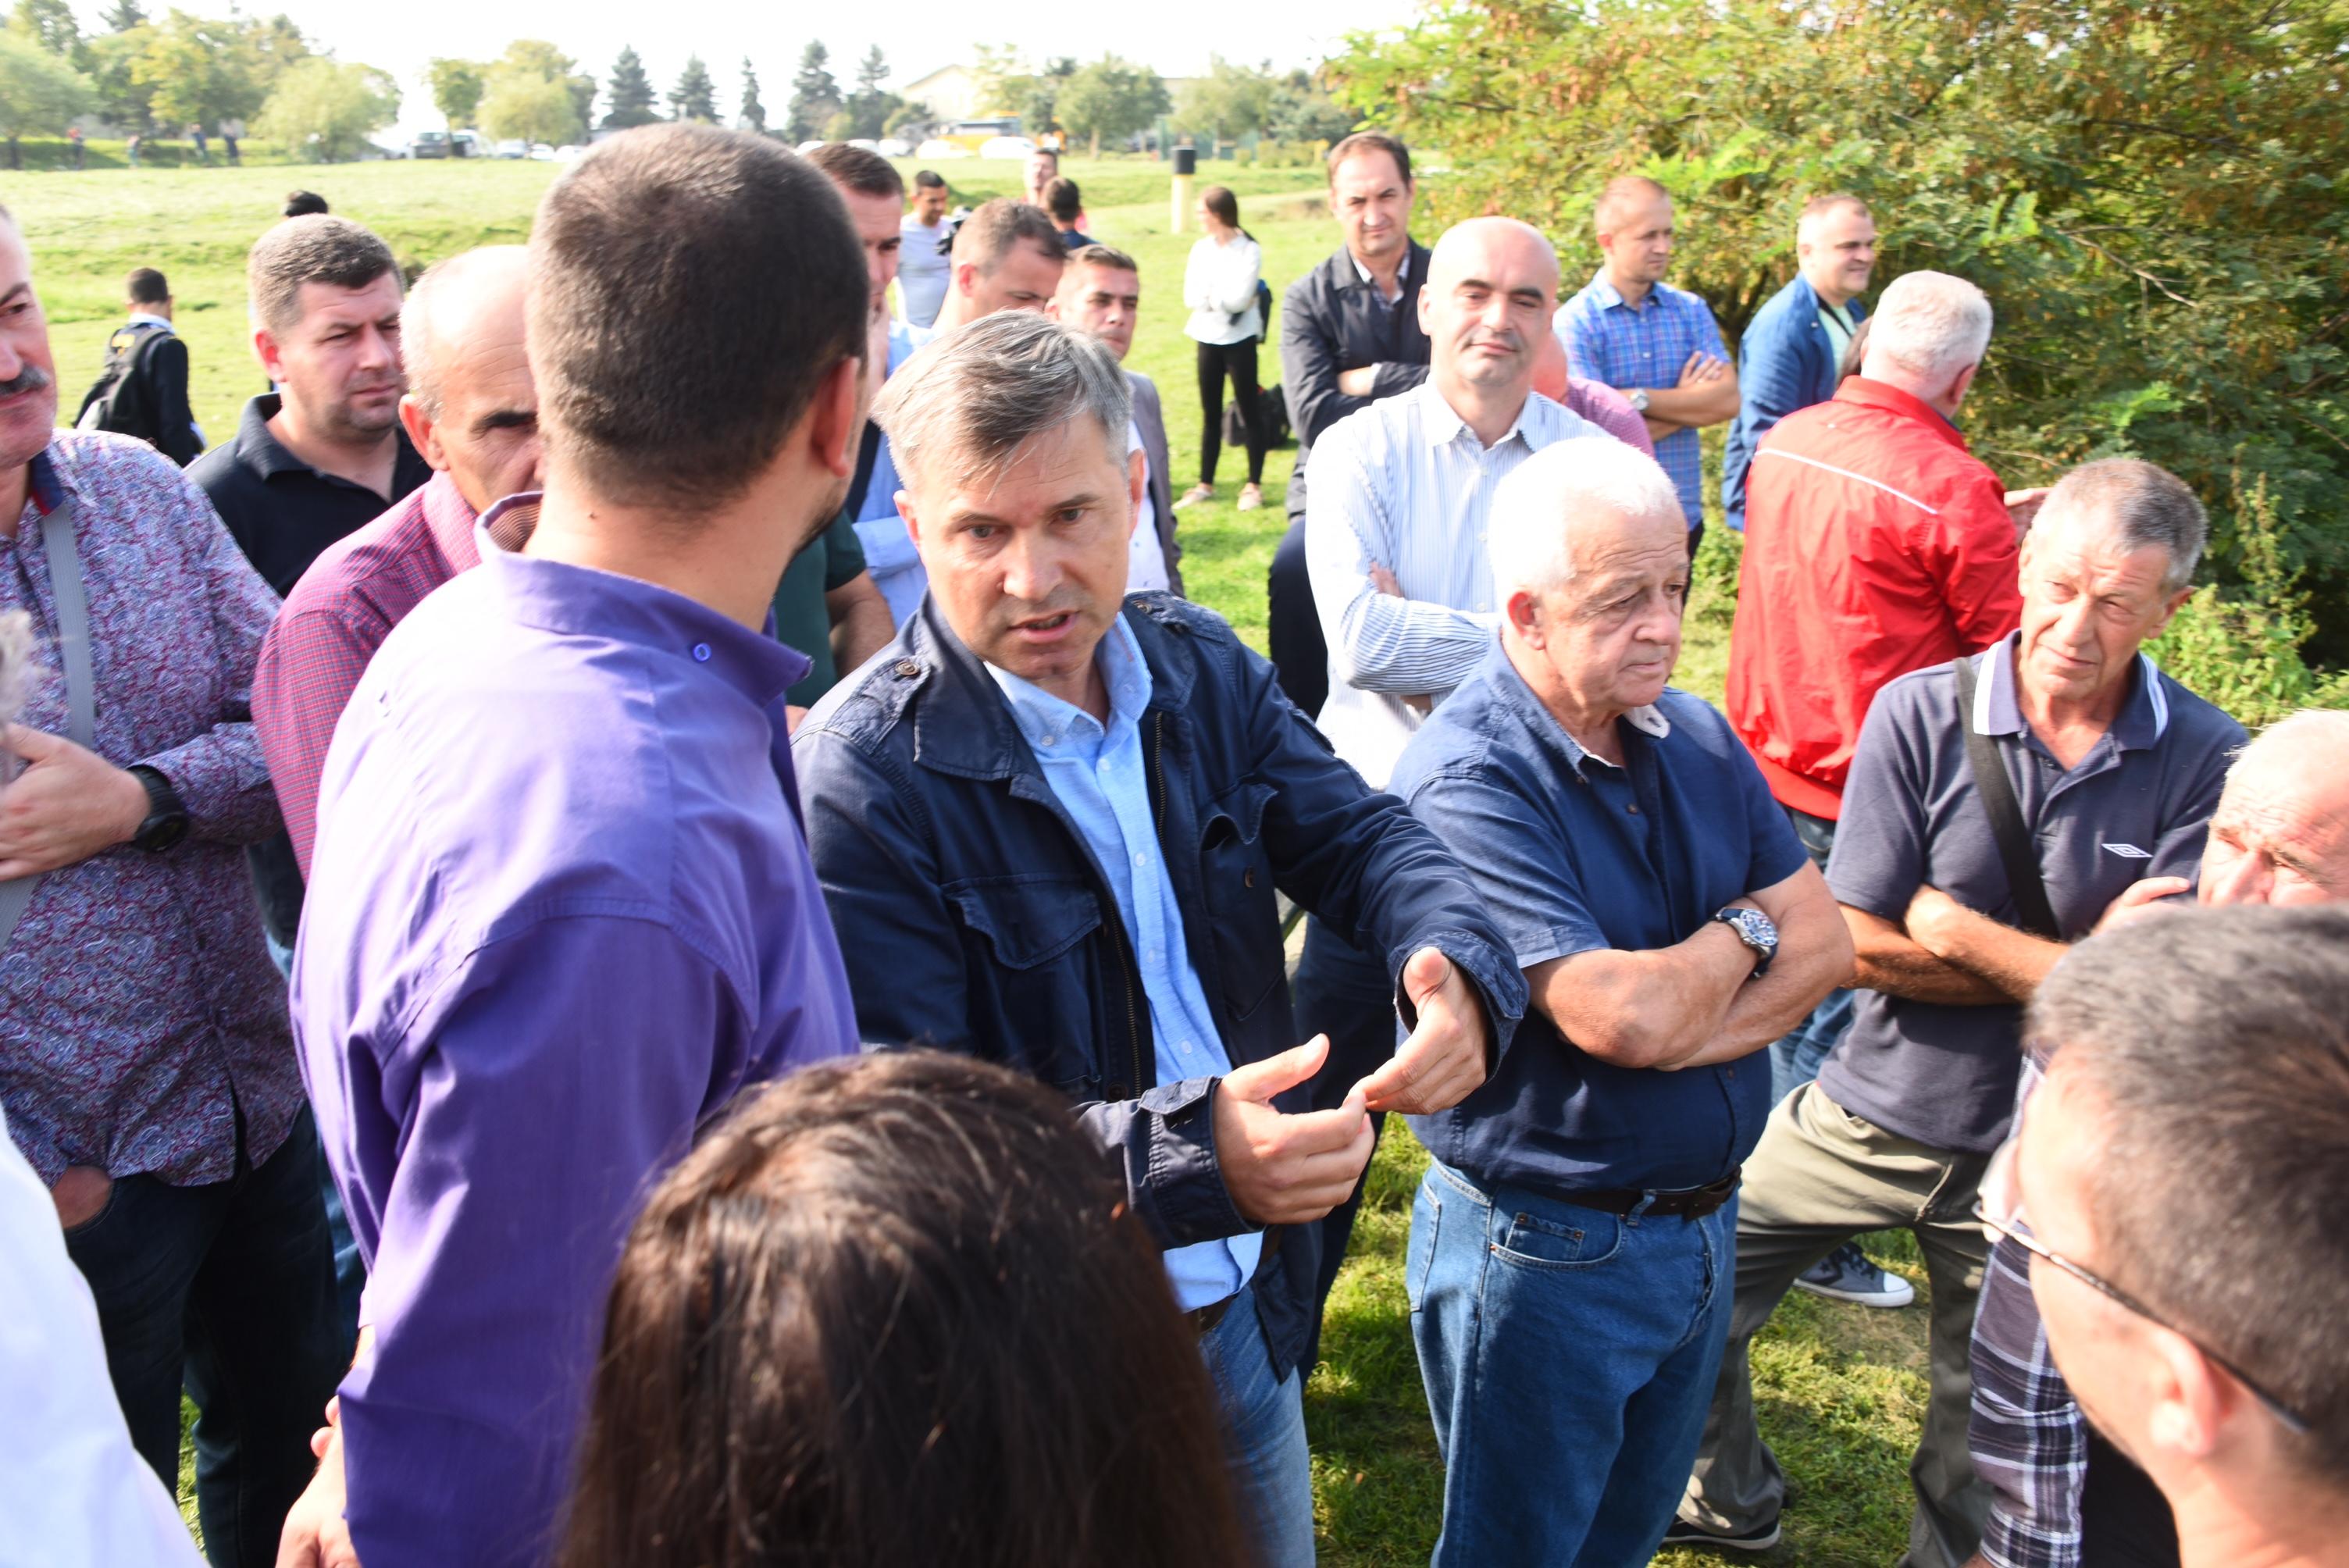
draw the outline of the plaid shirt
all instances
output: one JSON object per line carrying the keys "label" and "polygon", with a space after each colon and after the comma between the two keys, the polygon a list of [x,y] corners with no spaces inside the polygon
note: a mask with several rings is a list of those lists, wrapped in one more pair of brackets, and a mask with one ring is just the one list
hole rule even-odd
{"label": "plaid shirt", "polygon": [[[1555,328],[1567,353],[1570,374],[1621,389],[1668,389],[1676,386],[1688,357],[1700,351],[1725,361],[1728,356],[1710,307],[1699,296],[1658,282],[1637,309],[1630,305],[1602,271],[1557,311]],[[1704,518],[1700,439],[1697,430],[1682,428],[1654,443],[1654,455],[1673,481],[1691,529],[1700,525]]]}
{"label": "plaid shirt", "polygon": [[202,492],[147,443],[114,435],[62,431],[31,465],[31,493],[13,539],[0,538],[0,609],[30,612],[39,665],[20,723],[59,736],[68,729],[68,696],[57,646],[57,610],[43,541],[48,517],[70,496],[88,614],[96,701],[94,750],[117,765],[146,764],[168,778],[191,817],[188,838],[162,854],[120,845],[46,875],[0,955],[0,1099],[14,1139],[45,1184],[76,1163],[187,1186],[224,1181],[276,1151],[305,1101],[280,978],[263,943],[243,849],[277,831],[277,808],[246,710],[254,663],[278,598],[244,559]]}
{"label": "plaid shirt", "polygon": [[[2076,1568],[2082,1560],[2081,1496],[2087,1465],[2087,1434],[2084,1418],[2053,1357],[2031,1287],[2029,1252],[2002,1237],[1995,1243],[1984,1273],[1971,1348],[1973,1388],[1969,1442],[1977,1473],[1992,1491],[1992,1503],[1982,1542],[1982,1554],[1995,1568]],[[2040,1066],[2026,1057],[2018,1098],[2018,1109],[2041,1079]]]}
{"label": "plaid shirt", "polygon": [[320,778],[336,723],[370,658],[394,627],[433,589],[481,562],[474,536],[476,513],[443,471],[374,521],[326,549],[295,586],[262,648],[254,690],[254,720],[304,878],[311,866]]}

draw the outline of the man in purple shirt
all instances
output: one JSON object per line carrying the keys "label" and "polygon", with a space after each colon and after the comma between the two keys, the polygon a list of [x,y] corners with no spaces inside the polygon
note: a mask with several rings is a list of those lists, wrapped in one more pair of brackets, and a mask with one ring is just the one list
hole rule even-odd
{"label": "man in purple shirt", "polygon": [[537,1563],[549,1553],[612,1271],[640,1194],[740,1088],[857,1044],[847,985],[797,819],[783,698],[807,662],[761,632],[784,564],[842,505],[864,417],[866,276],[855,235],[829,181],[772,141],[707,127],[672,124],[615,137],[565,172],[542,201],[532,242],[528,327],[545,448],[545,493],[510,498],[481,521],[481,566],[441,587],[389,634],[351,696],[322,774],[309,896],[292,982],[295,1032],[330,1161],[369,1267],[361,1344],[316,1480],[286,1525],[288,1552],[350,1546],[368,1567]]}

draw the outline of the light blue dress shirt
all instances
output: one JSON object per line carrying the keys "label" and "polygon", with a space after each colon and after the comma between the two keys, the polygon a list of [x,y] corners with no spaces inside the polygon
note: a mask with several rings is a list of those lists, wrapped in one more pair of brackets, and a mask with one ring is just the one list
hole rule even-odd
{"label": "light blue dress shirt", "polygon": [[[920,603],[926,590],[926,573],[894,499],[902,483],[885,435],[877,446],[874,464],[854,528],[865,554],[867,570],[887,604],[895,625],[902,626]],[[930,330],[894,318],[889,326],[887,372],[893,377],[908,358],[937,335]]]}
{"label": "light blue dress shirt", "polygon": [[[1114,892],[1150,1007],[1158,1085],[1229,1073],[1230,1065],[1198,978],[1187,957],[1182,916],[1152,820],[1140,722],[1154,688],[1138,645],[1121,614],[1096,654],[1112,703],[1106,727],[1081,709],[991,664],[986,667],[1009,701],[1016,724],[1041,765],[1047,783],[1074,822]],[[1260,1232],[1172,1249],[1164,1255],[1179,1304],[1185,1311],[1211,1305],[1235,1295],[1256,1272],[1263,1240]]]}

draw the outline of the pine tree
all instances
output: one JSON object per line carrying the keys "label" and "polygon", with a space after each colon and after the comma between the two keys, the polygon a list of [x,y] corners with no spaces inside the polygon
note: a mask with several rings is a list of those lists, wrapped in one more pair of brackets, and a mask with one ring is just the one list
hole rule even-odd
{"label": "pine tree", "polygon": [[793,84],[793,92],[790,102],[788,139],[797,143],[823,135],[830,120],[843,107],[838,84],[828,69],[828,50],[820,41],[812,41],[805,46]]}
{"label": "pine tree", "polygon": [[879,45],[871,46],[858,68],[857,82],[860,95],[877,95],[883,92],[885,81],[890,73]]}
{"label": "pine tree", "polygon": [[750,61],[746,57],[742,64],[742,91],[738,121],[740,128],[761,134],[767,131],[766,114],[761,98],[758,78]]}
{"label": "pine tree", "polygon": [[714,85],[704,64],[697,55],[688,57],[676,87],[667,96],[673,119],[678,121],[715,122],[716,117]]}
{"label": "pine tree", "polygon": [[655,108],[657,95],[640,59],[632,47],[624,47],[615,63],[607,90],[610,108],[602,123],[605,129],[621,129],[657,122],[659,118]]}
{"label": "pine tree", "polygon": [[102,19],[110,31],[118,33],[128,32],[146,22],[147,15],[136,0],[118,0],[103,15]]}

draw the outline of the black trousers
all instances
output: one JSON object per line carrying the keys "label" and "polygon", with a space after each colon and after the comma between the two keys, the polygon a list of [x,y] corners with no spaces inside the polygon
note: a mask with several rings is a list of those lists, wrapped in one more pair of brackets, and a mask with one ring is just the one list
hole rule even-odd
{"label": "black trousers", "polygon": [[1201,447],[1201,484],[1213,485],[1221,449],[1224,407],[1223,384],[1228,376],[1246,435],[1249,484],[1261,482],[1267,443],[1257,375],[1257,339],[1251,338],[1239,343],[1226,345],[1196,344],[1197,376],[1204,422]]}
{"label": "black trousers", "polygon": [[[1304,1040],[1326,1033],[1331,1041],[1327,1061],[1312,1085],[1311,1109],[1318,1111],[1339,1108],[1354,1084],[1392,1058],[1397,1047],[1399,1019],[1393,990],[1381,961],[1338,937],[1316,918],[1308,917],[1303,949],[1292,985],[1297,1029]],[[1367,1181],[1367,1168],[1350,1196],[1319,1222],[1320,1246],[1313,1330],[1302,1365],[1309,1374],[1318,1359],[1321,1315],[1343,1262]],[[1383,1112],[1371,1112],[1374,1137],[1383,1130]]]}
{"label": "black trousers", "polygon": [[1295,517],[1278,548],[1268,573],[1268,652],[1283,691],[1307,717],[1316,719],[1329,692],[1329,655],[1314,598],[1306,553],[1304,519]]}

